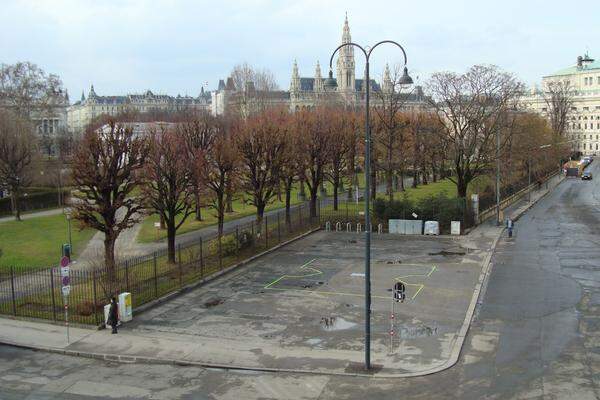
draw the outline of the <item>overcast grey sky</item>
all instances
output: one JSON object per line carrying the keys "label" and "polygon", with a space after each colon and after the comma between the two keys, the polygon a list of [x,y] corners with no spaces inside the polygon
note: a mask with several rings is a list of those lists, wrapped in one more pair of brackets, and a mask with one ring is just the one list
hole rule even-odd
{"label": "overcast grey sky", "polygon": [[[61,77],[74,100],[93,83],[99,96],[151,90],[161,93],[197,95],[201,87],[214,90],[220,78],[225,78],[234,64],[246,61],[259,67],[272,69],[282,89],[288,87],[293,60],[297,59],[302,76],[313,76],[316,60],[321,62],[324,75],[331,51],[340,43],[344,15],[347,11],[353,40],[366,45],[385,39],[398,40],[406,49],[412,75],[422,81],[432,72],[442,70],[461,71],[476,63],[495,64],[514,73],[528,84],[538,81],[544,75],[571,64],[588,49],[591,57],[600,57],[600,0],[559,1],[555,0],[457,0],[369,1],[307,0],[285,1],[249,0],[245,1],[123,0],[65,0],[29,1],[1,0],[2,22],[0,26],[0,63],[28,60]],[[402,60],[399,52],[390,47],[378,49],[372,57],[372,70],[380,76],[386,61],[394,65]],[[364,64],[357,54],[357,77],[361,77]]]}

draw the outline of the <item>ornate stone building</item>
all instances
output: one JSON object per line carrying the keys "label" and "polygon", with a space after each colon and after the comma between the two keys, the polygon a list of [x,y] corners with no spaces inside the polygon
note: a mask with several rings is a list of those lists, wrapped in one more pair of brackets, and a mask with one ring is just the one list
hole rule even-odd
{"label": "ornate stone building", "polygon": [[572,90],[572,103],[567,133],[567,140],[570,140],[572,149],[588,154],[600,154],[600,61],[596,61],[587,55],[579,56],[575,64],[543,77],[541,87],[533,87],[530,94],[523,99],[529,108],[543,115],[548,115],[548,106],[546,102],[544,93],[550,82],[559,81],[566,81]]}
{"label": "ornate stone building", "polygon": [[92,84],[87,99],[82,92],[81,99],[68,108],[67,116],[69,133],[78,134],[84,131],[88,124],[95,118],[103,114],[110,115],[116,115],[128,111],[144,112],[159,111],[175,111],[188,109],[199,110],[210,110],[211,95],[202,88],[198,97],[158,95],[153,93],[149,90],[143,94],[130,94],[123,96],[101,96],[97,95]]}
{"label": "ornate stone building", "polygon": [[[292,112],[305,108],[311,108],[324,103],[334,103],[352,107],[364,106],[366,91],[365,79],[356,79],[356,69],[353,46],[345,46],[338,51],[336,65],[336,87],[332,89],[326,88],[320,65],[318,60],[313,77],[300,77],[297,61],[293,62],[289,91],[257,91],[251,82],[247,83],[245,88],[236,88],[231,78],[227,78],[227,83],[221,80],[218,89],[212,93],[212,113],[216,115],[232,110],[238,111],[246,115],[256,109],[266,106],[282,106],[289,107]],[[391,92],[399,88],[394,88],[389,68],[386,64],[382,86],[371,78],[370,87],[374,94],[371,98],[371,105],[375,107],[381,104],[380,97],[377,92]],[[412,88],[405,88],[405,109],[419,109],[427,107],[421,86],[416,86]],[[347,17],[345,18],[342,34],[342,43],[348,43],[352,41]]]}

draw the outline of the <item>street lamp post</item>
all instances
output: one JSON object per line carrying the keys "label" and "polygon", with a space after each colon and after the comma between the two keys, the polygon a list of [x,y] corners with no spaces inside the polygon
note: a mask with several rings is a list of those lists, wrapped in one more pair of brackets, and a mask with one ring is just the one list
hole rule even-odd
{"label": "street lamp post", "polygon": [[366,120],[365,127],[365,209],[365,312],[365,367],[367,370],[371,368],[370,355],[371,328],[370,324],[371,314],[371,291],[370,268],[371,229],[370,208],[370,189],[371,183],[370,179],[371,155],[370,112],[370,67],[369,62],[372,51],[381,44],[388,43],[395,45],[401,50],[404,58],[404,69],[403,74],[399,81],[400,84],[412,84],[413,80],[408,74],[406,53],[403,47],[395,41],[387,40],[376,43],[372,48],[364,47],[352,42],[344,43],[336,48],[333,52],[330,58],[329,73],[328,77],[325,81],[324,86],[329,89],[334,89],[337,85],[333,78],[332,65],[335,54],[342,48],[346,46],[353,46],[359,48],[365,56],[366,61],[365,74],[366,95],[365,96],[365,116]]}

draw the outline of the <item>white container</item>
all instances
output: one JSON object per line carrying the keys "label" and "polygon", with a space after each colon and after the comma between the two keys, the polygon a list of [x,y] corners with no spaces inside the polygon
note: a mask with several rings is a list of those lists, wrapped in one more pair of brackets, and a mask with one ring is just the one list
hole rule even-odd
{"label": "white container", "polygon": [[427,235],[439,235],[439,225],[438,221],[426,221],[424,227],[424,234]]}
{"label": "white container", "polygon": [[451,221],[451,235],[459,235],[461,234],[461,230],[460,221]]}
{"label": "white container", "polygon": [[106,305],[105,304],[104,309],[105,325],[107,325],[108,317],[109,317],[110,307],[110,303]]}
{"label": "white container", "polygon": [[125,292],[120,294],[118,298],[119,306],[119,316],[121,322],[127,322],[132,320],[132,306],[131,293]]}

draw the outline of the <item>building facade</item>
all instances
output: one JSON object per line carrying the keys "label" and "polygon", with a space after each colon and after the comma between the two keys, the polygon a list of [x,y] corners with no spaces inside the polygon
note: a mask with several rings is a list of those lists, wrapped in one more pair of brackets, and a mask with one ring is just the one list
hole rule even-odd
{"label": "building facade", "polygon": [[[252,82],[247,82],[245,88],[235,88],[232,78],[220,81],[218,89],[212,93],[212,112],[215,116],[234,110],[246,115],[257,109],[267,106],[283,106],[288,108],[292,111],[308,108],[313,108],[320,104],[338,104],[349,107],[357,107],[364,106],[366,97],[366,88],[365,79],[356,79],[356,68],[353,46],[345,46],[339,50],[336,65],[336,88],[325,88],[325,80],[322,75],[320,64],[316,62],[314,77],[300,77],[297,61],[293,62],[289,91],[256,91]],[[391,93],[403,89],[405,97],[404,108],[409,109],[420,109],[428,107],[421,87],[407,88],[394,87],[391,76],[389,66],[386,65],[382,86],[371,78],[369,87],[374,94],[371,98],[371,105],[375,107],[382,105],[381,97],[377,93]],[[352,42],[347,16],[343,26],[341,43],[348,43]]]}
{"label": "building facade", "polygon": [[545,100],[548,83],[559,81],[565,82],[572,89],[572,106],[568,117],[569,121],[565,139],[570,141],[572,150],[581,152],[585,154],[600,154],[600,61],[596,61],[586,54],[578,57],[575,65],[560,70],[550,75],[543,77],[541,88],[533,87],[530,94],[525,99],[526,105],[530,108],[543,115],[548,115],[549,109]]}
{"label": "building facade", "polygon": [[101,115],[116,115],[130,111],[142,113],[156,111],[179,111],[188,109],[193,110],[210,110],[211,95],[202,88],[199,97],[158,95],[153,93],[149,90],[142,94],[130,94],[123,96],[101,96],[97,95],[92,85],[87,97],[82,93],[81,99],[69,107],[67,113],[67,121],[68,129],[71,134],[79,134],[83,132],[91,121]]}

